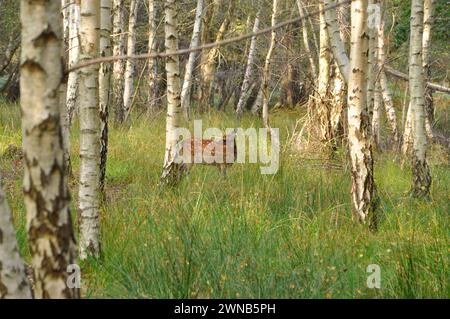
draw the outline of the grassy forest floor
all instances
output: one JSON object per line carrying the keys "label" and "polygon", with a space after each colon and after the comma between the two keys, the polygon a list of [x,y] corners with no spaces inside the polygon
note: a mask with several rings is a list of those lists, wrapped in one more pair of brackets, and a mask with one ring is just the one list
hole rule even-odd
{"label": "grassy forest floor", "polygon": [[[89,260],[82,263],[82,283],[84,297],[209,298],[406,298],[438,297],[446,298],[450,295],[448,262],[449,252],[449,216],[450,172],[447,155],[435,146],[429,153],[433,182],[430,201],[413,200],[408,195],[411,179],[409,166],[401,168],[399,156],[391,152],[376,153],[375,177],[379,193],[382,219],[377,232],[370,232],[367,228],[352,221],[350,206],[350,174],[345,155],[338,155],[331,165],[300,158],[286,149],[286,142],[300,113],[291,109],[271,113],[272,126],[280,128],[282,144],[281,167],[277,175],[260,175],[258,164],[237,164],[230,168],[226,180],[215,167],[197,166],[177,189],[161,189],[157,188],[163,160],[165,122],[163,113],[152,120],[144,116],[134,119],[131,129],[111,128],[107,172],[106,202],[101,211],[101,225],[103,257],[99,260]],[[13,209],[21,251],[26,260],[30,258],[26,242],[25,215],[21,188],[22,170],[20,155],[10,145],[21,147],[20,106],[0,102],[0,155],[0,165],[9,202]],[[244,117],[241,125],[233,114],[211,113],[203,116],[203,127],[257,127],[262,124],[252,116]],[[72,211],[76,225],[77,180],[79,167],[78,148],[78,128],[75,122],[72,131],[72,156],[74,175],[71,179]],[[368,289],[366,283],[368,275],[366,267],[377,263],[381,268],[381,289]],[[444,112],[449,100],[441,102],[440,112]],[[448,113],[444,124],[448,132]]]}

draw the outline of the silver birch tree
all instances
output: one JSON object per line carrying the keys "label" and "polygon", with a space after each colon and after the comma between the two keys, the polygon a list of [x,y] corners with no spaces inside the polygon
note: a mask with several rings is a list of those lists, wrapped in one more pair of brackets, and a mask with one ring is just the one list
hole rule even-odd
{"label": "silver birch tree", "polygon": [[32,298],[32,294],[30,284],[26,276],[25,265],[19,253],[18,245],[14,228],[12,212],[7,202],[5,193],[0,178],[0,262],[0,299],[28,299]]}
{"label": "silver birch tree", "polygon": [[[167,105],[166,128],[166,138],[164,164],[161,180],[161,184],[171,184],[177,181],[178,168],[174,161],[175,151],[175,147],[178,141],[177,139],[176,130],[179,126],[181,118],[181,103],[180,96],[181,92],[179,62],[179,57],[176,55],[166,57],[167,91]],[[178,50],[177,14],[175,0],[165,0],[165,49],[167,53],[173,52]]]}
{"label": "silver birch tree", "polygon": [[[113,42],[113,55],[116,57],[125,55],[125,32],[124,28],[125,20],[125,0],[114,0],[113,5],[113,32],[112,36]],[[120,123],[124,120],[123,107],[123,84],[124,62],[121,58],[114,61],[113,68],[113,76],[112,78],[113,82],[112,86],[113,90],[112,104],[115,112],[115,119],[116,123]]]}
{"label": "silver birch tree", "polygon": [[[80,70],[80,82],[79,86],[80,96],[80,163],[79,200],[80,257],[83,260],[89,256],[98,257],[100,253],[99,211],[100,207],[100,195],[99,191],[100,183],[100,127],[99,94],[98,88],[99,82],[99,64],[94,64]],[[80,62],[98,57],[99,53],[100,5],[100,0],[81,0],[80,49]]]}
{"label": "silver birch tree", "polygon": [[[126,59],[125,78],[124,86],[123,107],[123,112],[124,118],[121,120],[123,121],[127,118],[131,108],[132,98],[134,91],[135,59]],[[140,0],[131,0],[130,5],[130,10],[128,32],[127,51],[127,55],[134,55],[135,51],[136,41],[136,26],[137,16],[139,4]]]}
{"label": "silver birch tree", "polygon": [[62,81],[61,47],[63,39],[60,13],[61,9],[61,1],[33,1],[21,0],[22,47],[20,68],[21,74],[20,82],[24,162],[24,174],[23,187],[25,206],[27,214],[28,239],[32,259],[31,264],[34,271],[35,285],[34,293],[36,298],[75,298],[79,296],[79,289],[67,287],[68,274],[67,266],[76,262],[76,248],[69,206],[70,198],[65,171],[63,145],[61,134],[59,88]]}
{"label": "silver birch tree", "polygon": [[409,67],[409,87],[411,99],[412,123],[413,127],[412,160],[413,179],[412,186],[412,195],[415,197],[427,197],[430,191],[431,179],[430,173],[426,158],[427,142],[425,131],[425,101],[424,94],[425,86],[422,56],[424,2],[421,0],[412,0],[410,27],[411,32],[410,36]]}
{"label": "silver birch tree", "polygon": [[366,96],[367,60],[368,39],[367,36],[367,10],[368,4],[367,0],[356,0],[351,3],[351,38],[350,61],[350,69],[348,87],[348,136],[351,164],[351,173],[352,185],[351,189],[352,205],[353,211],[360,222],[367,223],[372,227],[376,227],[376,220],[374,215],[376,190],[373,178],[373,161],[371,144],[368,135],[368,118],[366,112]]}
{"label": "silver birch tree", "polygon": [[[111,63],[101,63],[99,73],[99,101],[100,123],[100,193],[103,195],[104,191],[106,172],[106,168],[108,145],[108,118],[110,99]],[[111,42],[111,24],[112,4],[112,0],[101,0],[100,25],[100,56],[104,57],[112,55]]]}
{"label": "silver birch tree", "polygon": [[[245,103],[246,103],[248,97],[250,86],[250,82],[253,74],[256,52],[257,36],[252,36],[247,61],[246,69],[240,95],[236,109],[237,116],[241,116],[243,112]],[[259,30],[259,11],[255,19],[254,24],[252,32],[254,33]]]}
{"label": "silver birch tree", "polygon": [[[190,99],[192,83],[193,73],[195,65],[196,60],[199,52],[190,52],[189,56],[185,71],[183,84],[181,92],[181,106],[183,110],[185,118],[189,120],[190,108]],[[190,46],[190,48],[197,47],[200,41],[200,33],[202,21],[202,17],[204,4],[204,0],[197,0],[197,3],[195,19],[192,35]]]}

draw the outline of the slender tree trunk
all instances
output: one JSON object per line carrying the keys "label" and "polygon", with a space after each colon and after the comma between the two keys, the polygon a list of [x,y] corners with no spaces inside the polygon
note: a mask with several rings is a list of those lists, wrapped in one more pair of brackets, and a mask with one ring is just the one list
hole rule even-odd
{"label": "slender tree trunk", "polygon": [[371,144],[368,137],[368,118],[366,112],[366,87],[367,65],[367,50],[368,45],[366,21],[367,21],[367,8],[368,4],[367,0],[356,0],[351,3],[351,38],[350,61],[350,68],[348,88],[348,135],[351,163],[352,190],[352,205],[354,213],[361,222],[367,223],[372,227],[376,227],[376,220],[374,215],[376,190],[373,178],[373,161]]}
{"label": "slender tree trunk", "polygon": [[309,60],[310,66],[311,66],[312,76],[314,79],[317,75],[317,68],[313,53],[310,47],[309,40],[310,39],[307,28],[305,16],[305,10],[301,1],[297,0],[297,4],[299,12],[300,17],[304,18],[301,20],[302,26],[302,30],[303,42],[306,53]]}
{"label": "slender tree trunk", "polygon": [[425,83],[422,56],[423,26],[424,4],[423,0],[412,0],[411,16],[410,31],[411,29],[410,40],[409,73],[409,83],[411,98],[411,107],[413,114],[413,138],[412,161],[413,174],[412,193],[413,197],[427,197],[430,191],[431,179],[430,173],[426,158],[427,141],[425,133],[425,102],[424,95]]}
{"label": "slender tree trunk", "polygon": [[[430,47],[431,39],[431,30],[434,18],[434,14],[435,0],[424,0],[424,16],[423,39],[423,64],[425,81],[427,82],[430,81],[431,71]],[[425,117],[426,125],[426,132],[431,142],[433,138],[433,133],[432,128],[434,120],[433,91],[427,85],[425,89],[425,105],[426,119]]]}
{"label": "slender tree trunk", "polygon": [[[236,109],[236,112],[239,117],[242,116],[243,110],[244,110],[244,106],[247,101],[249,94],[250,84],[253,74],[256,52],[257,37],[253,36],[251,39],[251,42],[249,50],[247,62],[246,69],[239,99]],[[253,34],[259,30],[259,11],[255,18],[253,29]]]}
{"label": "slender tree trunk", "polygon": [[22,45],[20,82],[24,160],[24,177],[23,186],[25,206],[27,213],[28,238],[34,272],[36,298],[75,298],[79,296],[78,289],[68,287],[67,282],[68,277],[67,266],[76,262],[76,248],[69,206],[70,198],[65,171],[63,144],[61,136],[59,89],[62,78],[61,50],[62,34],[60,13],[61,1],[33,1],[21,0]]}
{"label": "slender tree trunk", "polygon": [[[374,108],[374,92],[376,83],[377,75],[377,46],[378,48],[377,41],[377,27],[371,24],[368,24],[368,34],[369,38],[368,43],[368,57],[367,80],[367,91],[366,106],[369,118],[369,133],[372,133],[371,125],[373,116]],[[371,16],[377,14],[375,7],[375,4],[379,9],[379,0],[369,0],[368,3],[369,4],[368,11],[369,9],[368,15]]]}
{"label": "slender tree trunk", "polygon": [[[80,70],[80,112],[80,171],[79,194],[79,217],[80,239],[80,258],[85,259],[90,255],[97,258],[100,255],[99,224],[99,212],[100,200],[99,196],[100,178],[100,121],[98,88],[99,78],[99,65],[95,64]],[[81,4],[80,47],[81,52],[80,59],[82,61],[98,57],[99,51],[100,5],[100,0],[82,0]]]}
{"label": "slender tree trunk", "polygon": [[347,86],[344,78],[339,69],[337,63],[335,63],[335,69],[333,82],[332,101],[332,106],[330,112],[331,130],[333,138],[336,139],[340,127],[342,127],[342,117],[343,111],[346,107],[347,99]]}
{"label": "slender tree trunk", "polygon": [[[108,144],[108,120],[110,92],[111,66],[112,67],[111,63],[100,63],[99,82],[99,101],[100,123],[100,193],[104,195],[104,191],[106,172],[106,168]],[[104,57],[112,55],[111,42],[111,24],[112,0],[101,0],[100,33],[100,56]]]}
{"label": "slender tree trunk", "polygon": [[[277,36],[276,30],[271,31],[271,39],[269,48],[266,56],[263,74],[263,78],[262,85],[261,89],[263,98],[262,113],[262,117],[265,128],[270,128],[269,119],[269,102],[270,94],[269,90],[270,74],[270,67],[272,59],[272,54],[276,44]],[[277,21],[277,16],[278,12],[277,8],[278,4],[278,0],[273,0],[272,12],[271,25],[272,27],[276,25]]]}
{"label": "slender tree trunk", "polygon": [[407,158],[411,150],[413,141],[413,114],[411,102],[408,105],[408,106],[404,128],[402,144],[402,153],[405,159],[406,158]]}
{"label": "slender tree trunk", "polygon": [[[135,63],[135,59],[127,59],[126,62],[125,77],[124,90],[123,113],[124,117],[121,122],[125,121],[131,109],[132,98],[134,90],[134,83]],[[127,55],[134,55],[135,51],[136,39],[136,22],[139,4],[139,0],[131,0],[130,5],[129,25],[128,32]]]}
{"label": "slender tree trunk", "polygon": [[[179,56],[168,56],[166,60],[167,86],[167,105],[166,128],[166,139],[165,154],[163,172],[161,178],[161,184],[171,184],[176,183],[179,172],[178,168],[174,160],[175,147],[178,141],[176,131],[179,126],[181,118],[180,81],[179,60]],[[172,52],[178,50],[177,14],[176,9],[175,0],[165,0],[165,46],[166,52]]]}
{"label": "slender tree trunk", "polygon": [[[330,40],[327,29],[327,26],[323,12],[321,12],[319,17],[320,21],[320,32],[319,63],[318,90],[318,96],[313,100],[317,102],[312,104],[315,109],[315,113],[319,122],[320,139],[325,149],[329,150],[332,147],[333,139],[331,127],[331,120],[330,116],[331,110],[331,100],[329,92],[330,86],[330,71],[331,63]],[[319,9],[323,10],[324,7],[322,1],[319,4]]]}
{"label": "slender tree trunk", "polygon": [[[186,119],[189,119],[190,113],[190,99],[192,83],[193,73],[196,61],[198,54],[197,52],[190,52],[188,60],[186,67],[182,89],[181,94],[181,105]],[[199,45],[200,37],[200,33],[202,21],[202,17],[204,4],[204,0],[197,0],[196,14],[195,19],[190,46],[190,48],[196,47]]]}
{"label": "slender tree trunk", "polygon": [[386,63],[385,48],[384,24],[383,13],[380,23],[378,27],[378,40],[377,44],[378,54],[378,65],[377,69],[380,86],[385,109],[388,122],[391,129],[394,145],[398,145],[399,136],[397,126],[397,119],[395,111],[394,106],[392,95],[390,90],[388,86],[388,82],[384,67]]}
{"label": "slender tree trunk", "polygon": [[[213,98],[212,93],[213,86],[214,76],[216,69],[216,60],[218,56],[219,52],[219,47],[211,48],[206,54],[206,59],[201,67],[202,75],[202,89],[201,100],[202,110],[209,106],[211,98]],[[233,0],[229,2],[229,5],[223,21],[216,35],[215,41],[217,42],[222,40],[229,26],[234,6]]]}
{"label": "slender tree trunk", "polygon": [[[78,63],[79,55],[79,35],[80,13],[80,0],[73,0],[69,8],[70,12],[69,31],[69,53],[68,55],[69,59],[68,63],[69,69]],[[67,91],[66,100],[68,117],[71,124],[73,116],[76,110],[76,106],[79,81],[78,78],[79,71],[75,71],[68,74]]]}
{"label": "slender tree trunk", "polygon": [[70,151],[70,124],[67,109],[66,103],[67,85],[64,78],[61,82],[59,89],[60,116],[61,130],[62,145],[64,157],[64,161],[65,173],[69,178],[72,174],[72,169]]}
{"label": "slender tree trunk", "polygon": [[[70,47],[69,44],[69,35],[70,15],[70,11],[69,4],[70,0],[60,0],[61,2],[61,10],[63,25],[63,49],[62,51],[64,58]],[[67,61],[66,57],[64,60]]]}
{"label": "slender tree trunk", "polygon": [[[306,18],[307,19],[309,24],[313,42],[315,49],[316,52],[319,52],[319,42],[316,35],[315,28],[314,24],[311,18],[312,17],[308,15]],[[314,0],[313,0],[311,5],[311,1],[307,1],[310,7],[317,4],[318,3]],[[310,13],[304,4],[303,5],[305,14],[309,14]]]}
{"label": "slender tree trunk", "polygon": [[[340,73],[344,78],[346,83],[348,82],[349,72],[349,61],[348,56],[346,52],[344,42],[341,37],[341,33],[337,16],[336,9],[333,9],[325,11],[326,27],[329,34],[330,43],[332,52],[335,59],[339,67]],[[337,1],[331,0],[323,0],[325,7],[327,7],[335,3]]]}
{"label": "slender tree trunk", "polygon": [[[121,56],[125,54],[125,29],[124,31],[125,15],[124,0],[114,0],[113,21],[113,56]],[[114,61],[113,68],[113,99],[112,104],[115,111],[115,119],[116,123],[121,123],[123,120],[125,115],[123,112],[123,84],[124,64],[124,60],[118,60],[120,59]]]}
{"label": "slender tree trunk", "polygon": [[380,120],[382,103],[381,90],[379,82],[375,82],[374,93],[373,112],[372,119],[372,123],[371,127],[372,133],[372,139],[375,147],[378,148],[380,147]]}
{"label": "slender tree trunk", "polygon": [[9,206],[0,179],[0,235],[1,233],[0,242],[0,299],[28,299],[32,298],[32,293],[29,281],[26,276],[25,265],[20,255],[13,223],[13,217]]}
{"label": "slender tree trunk", "polygon": [[[154,111],[157,107],[158,84],[157,59],[155,58],[149,58],[148,63],[149,76],[148,83],[148,93],[149,111]],[[148,48],[148,53],[151,54],[155,53],[157,49],[157,43],[156,38],[157,30],[156,11],[155,0],[149,0],[148,3],[149,13],[148,11],[149,19],[149,25]]]}
{"label": "slender tree trunk", "polygon": [[[331,121],[332,132],[335,140],[344,134],[338,135],[338,133],[344,129],[344,122],[343,113],[347,106],[347,83],[339,67],[336,57],[334,61],[335,66],[334,71],[332,98]],[[341,6],[337,8],[341,20],[336,19],[337,27],[339,31],[339,36],[338,40],[342,41],[342,46],[344,49],[340,52],[346,56],[345,48],[348,46],[348,40],[345,33],[346,25],[351,23],[345,19],[345,11],[349,9],[344,6]],[[344,65],[343,69],[348,71],[349,67]],[[348,56],[344,60],[348,61]]]}

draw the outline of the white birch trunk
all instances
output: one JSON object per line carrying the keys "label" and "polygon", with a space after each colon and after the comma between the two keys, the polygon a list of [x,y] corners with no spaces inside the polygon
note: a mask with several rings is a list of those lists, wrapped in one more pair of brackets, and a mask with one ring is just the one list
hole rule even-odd
{"label": "white birch trunk", "polygon": [[[252,36],[247,61],[246,69],[240,95],[236,109],[237,116],[241,116],[243,112],[245,104],[248,98],[249,89],[252,76],[253,73],[256,53],[257,36]],[[255,18],[253,29],[253,34],[259,30],[259,12]]]}
{"label": "white birch trunk", "polygon": [[[346,83],[348,82],[349,72],[349,59],[347,54],[345,48],[344,42],[341,37],[341,33],[337,17],[336,9],[333,9],[325,11],[326,26],[330,38],[331,48],[334,57],[339,67],[340,72],[344,78]],[[331,0],[323,0],[326,7],[335,3],[337,1]]]}
{"label": "white birch trunk", "polygon": [[33,1],[21,0],[22,48],[20,69],[22,74],[20,79],[24,164],[23,192],[27,217],[28,238],[34,272],[35,284],[35,298],[75,298],[79,296],[78,289],[68,287],[67,283],[68,277],[67,266],[76,262],[76,248],[69,206],[70,198],[65,170],[63,144],[61,136],[59,89],[63,77],[61,60],[62,28],[60,15],[61,1]]}
{"label": "white birch trunk", "polygon": [[[149,111],[156,109],[157,105],[158,84],[157,58],[149,58],[148,63],[148,68],[149,72],[148,75],[148,93]],[[151,54],[156,53],[157,47],[156,34],[157,30],[156,15],[156,11],[155,0],[149,0],[148,3],[149,26],[148,47],[148,53]]]}
{"label": "white birch trunk", "polygon": [[[402,145],[402,153],[405,158],[407,158],[411,150],[413,137],[412,138],[413,122],[413,114],[411,102],[408,105],[408,107],[406,115],[406,119],[404,127]],[[408,85],[409,87],[409,82]]]}
{"label": "white birch trunk", "polygon": [[383,100],[387,118],[392,134],[394,145],[398,145],[399,136],[397,126],[397,119],[395,111],[394,106],[392,95],[390,90],[388,86],[388,82],[384,67],[386,63],[385,48],[384,23],[383,14],[380,23],[378,27],[378,39],[377,43],[378,55],[378,63],[379,81]]}
{"label": "white birch trunk", "polygon": [[[181,105],[186,119],[189,119],[190,113],[190,99],[192,83],[193,73],[198,52],[191,52],[189,55],[188,62],[187,62],[181,94]],[[190,48],[196,47],[199,45],[201,24],[202,24],[202,16],[203,12],[204,0],[197,0],[196,14],[195,19],[190,46]]]}
{"label": "white birch trunk", "polygon": [[424,97],[425,83],[422,56],[423,26],[424,4],[422,0],[412,0],[411,16],[410,31],[411,29],[410,40],[409,73],[409,83],[411,102],[413,133],[412,164],[413,173],[412,194],[415,197],[427,197],[430,191],[431,179],[430,173],[426,158],[427,142],[425,131],[425,101]]}
{"label": "white birch trunk", "polygon": [[309,37],[306,23],[305,14],[305,10],[301,1],[297,0],[296,2],[298,7],[300,17],[303,19],[301,20],[302,26],[302,34],[304,47],[310,64],[311,68],[312,77],[315,78],[317,75],[317,68],[313,53],[310,47],[309,41]]}
{"label": "white birch trunk", "polygon": [[[125,29],[124,31],[125,15],[124,0],[114,0],[113,19],[113,33],[112,37],[113,41],[113,56],[123,56],[125,53]],[[123,104],[123,82],[124,64],[124,60],[118,59],[114,61],[113,68],[113,98],[112,102],[115,112],[115,119],[116,123],[120,123],[124,121]]]}
{"label": "white birch trunk", "polygon": [[[215,47],[201,54],[207,57],[202,61],[201,70],[202,71],[201,106],[202,109],[209,108],[209,104],[210,100],[213,96],[212,88],[213,88],[214,75],[216,70],[216,60],[218,56],[219,52],[219,47]],[[234,9],[233,2],[230,2],[226,13],[223,21],[216,35],[215,41],[217,42],[222,40],[226,32],[231,21],[231,16]],[[217,6],[221,4],[218,2]]]}
{"label": "white birch trunk", "polygon": [[[100,125],[98,83],[99,75],[99,65],[95,64],[80,70],[80,84],[79,88],[80,94],[80,160],[79,203],[80,254],[80,259],[85,259],[90,255],[97,258],[100,254],[99,208],[100,204],[99,192],[100,180]],[[100,0],[81,0],[80,49],[80,62],[98,57],[99,51],[100,7]]]}
{"label": "white birch trunk", "polygon": [[[315,104],[317,119],[319,123],[320,139],[325,149],[329,150],[333,138],[331,128],[331,120],[330,116],[331,106],[331,101],[329,92],[330,86],[330,62],[331,58],[330,43],[330,38],[328,34],[327,26],[324,13],[322,11],[319,16],[320,25],[319,52],[319,72],[317,90],[318,96]],[[319,9],[323,11],[323,3],[319,3]]]}
{"label": "white birch trunk", "polygon": [[[100,193],[104,194],[104,189],[106,173],[107,152],[108,146],[108,116],[109,110],[111,69],[112,67],[111,63],[100,63],[99,80],[99,101],[100,123]],[[100,56],[104,57],[112,55],[111,42],[111,24],[112,4],[112,0],[101,0],[100,25]]]}
{"label": "white birch trunk", "polygon": [[[425,81],[427,82],[430,81],[431,72],[430,65],[431,60],[430,55],[431,31],[434,18],[434,14],[435,0],[424,0],[424,16],[423,39],[422,43],[423,51],[423,64]],[[432,141],[434,136],[432,128],[434,119],[433,92],[428,86],[426,86],[425,91],[425,109],[426,119],[425,117],[426,131],[427,135],[430,141]]]}
{"label": "white birch trunk", "polygon": [[[174,161],[174,155],[175,147],[178,141],[176,131],[179,126],[181,118],[180,81],[179,60],[179,56],[168,56],[166,60],[167,86],[167,105],[166,128],[166,139],[164,165],[161,180],[161,184],[171,184],[177,181],[178,168]],[[176,9],[175,0],[165,0],[165,48],[168,53],[178,50],[177,14]]]}
{"label": "white birch trunk", "polygon": [[[369,38],[368,43],[368,57],[367,80],[367,98],[366,100],[367,106],[366,106],[369,118],[369,132],[372,133],[371,126],[374,109],[374,95],[375,85],[377,74],[376,70],[377,62],[377,46],[378,48],[377,41],[378,37],[377,36],[377,27],[371,24],[368,27],[368,34]],[[377,14],[375,7],[375,5],[379,6],[378,0],[369,0],[368,14],[369,16]]]}
{"label": "white birch trunk", "polygon": [[13,223],[13,218],[12,213],[6,199],[2,184],[0,179],[0,299],[32,299],[32,294],[30,284],[26,276],[25,265],[20,255]]}
{"label": "white birch trunk", "polygon": [[381,111],[382,103],[381,90],[379,82],[375,82],[374,93],[373,110],[371,126],[372,134],[372,139],[376,148],[379,148],[380,144],[380,123]]}
{"label": "white birch trunk", "polygon": [[[269,119],[269,101],[270,95],[269,89],[270,75],[270,67],[272,59],[272,54],[276,44],[277,36],[276,30],[271,31],[271,39],[269,48],[266,56],[263,75],[263,80],[261,89],[263,98],[262,107],[262,117],[265,128],[270,128]],[[277,21],[277,16],[278,12],[277,8],[278,4],[278,0],[273,0],[272,10],[271,25],[272,27],[276,25]]]}
{"label": "white birch trunk", "polygon": [[[70,12],[69,31],[69,51],[68,55],[69,59],[68,63],[69,69],[78,63],[79,55],[79,35],[80,13],[80,0],[74,0],[69,7]],[[70,124],[72,121],[73,115],[76,111],[77,96],[78,90],[78,70],[73,72],[69,73],[68,78],[66,99],[68,119]]]}
{"label": "white birch trunk", "polygon": [[373,165],[372,150],[367,131],[368,127],[366,109],[366,95],[367,59],[368,40],[367,37],[367,8],[368,4],[367,0],[354,0],[351,5],[351,38],[350,61],[350,69],[348,87],[348,135],[351,163],[352,190],[351,190],[353,211],[359,220],[364,223],[368,223],[372,227],[376,227],[376,221],[374,217],[375,201],[375,186],[373,178]]}
{"label": "white birch trunk", "polygon": [[[123,105],[123,112],[124,116],[123,121],[127,118],[129,113],[131,109],[132,98],[134,91],[135,60],[131,59],[126,59],[125,78],[124,88]],[[139,0],[131,0],[130,5],[129,25],[128,30],[127,55],[135,55],[136,35],[136,23],[137,15],[139,4]]]}

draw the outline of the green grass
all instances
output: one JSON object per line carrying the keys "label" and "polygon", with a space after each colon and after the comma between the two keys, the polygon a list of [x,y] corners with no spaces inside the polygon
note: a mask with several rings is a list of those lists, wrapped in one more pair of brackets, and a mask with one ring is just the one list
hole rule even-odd
{"label": "green grass", "polygon": [[[434,160],[431,168],[433,183],[430,201],[413,200],[408,195],[411,180],[409,167],[401,168],[393,153],[376,154],[376,175],[382,219],[377,233],[353,221],[350,208],[350,176],[343,159],[335,161],[341,169],[326,168],[318,162],[305,161],[288,152],[282,154],[280,171],[274,176],[262,176],[257,164],[237,164],[230,169],[225,180],[215,167],[197,166],[177,189],[159,189],[157,185],[162,168],[164,144],[164,119],[162,115],[152,121],[144,117],[134,120],[131,129],[115,128],[111,129],[107,178],[107,201],[101,211],[101,224],[103,256],[98,260],[82,262],[84,297],[151,298],[449,298],[448,254],[449,250],[449,197],[450,171],[448,166]],[[13,211],[22,253],[28,261],[21,183],[22,170],[9,158],[1,158],[0,162],[2,173],[6,173],[6,188]],[[20,146],[20,127],[18,105],[0,105],[0,154],[11,144]],[[239,123],[232,114],[212,113],[204,116],[203,127],[261,126],[260,121],[248,115]],[[280,110],[272,115],[272,127],[280,127],[283,148],[299,114]],[[75,122],[72,134],[72,151],[75,176],[71,183],[72,199],[77,200],[78,152],[78,130]],[[366,269],[369,264],[378,264],[381,268],[381,289],[369,289],[366,284],[367,276]],[[74,217],[77,208],[73,202]]]}

